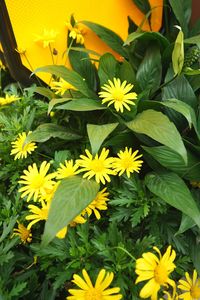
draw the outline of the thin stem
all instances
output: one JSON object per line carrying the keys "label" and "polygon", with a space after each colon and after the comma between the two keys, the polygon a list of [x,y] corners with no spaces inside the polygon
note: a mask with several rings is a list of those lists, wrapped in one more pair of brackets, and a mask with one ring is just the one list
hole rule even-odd
{"label": "thin stem", "polygon": [[130,257],[131,257],[132,260],[136,261],[135,257],[133,257],[131,253],[122,247],[118,246],[115,247],[109,248],[111,249],[118,249],[122,251],[128,255]]}
{"label": "thin stem", "polygon": [[53,64],[54,65],[55,64],[53,52],[51,46],[49,42],[49,49],[50,51]]}

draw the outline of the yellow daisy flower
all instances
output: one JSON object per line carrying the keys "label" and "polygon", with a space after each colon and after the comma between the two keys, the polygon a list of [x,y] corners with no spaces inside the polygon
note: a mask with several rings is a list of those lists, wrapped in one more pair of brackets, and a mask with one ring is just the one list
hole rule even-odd
{"label": "yellow daisy flower", "polygon": [[35,143],[33,142],[27,143],[29,144],[24,145],[26,138],[31,132],[30,130],[26,136],[26,133],[24,132],[20,133],[17,138],[14,142],[11,142],[12,146],[11,155],[15,155],[14,160],[22,158],[27,158],[27,155],[34,151],[37,147]]}
{"label": "yellow daisy flower", "polygon": [[64,239],[67,233],[67,226],[65,227],[59,231],[56,235],[56,237],[60,239]]}
{"label": "yellow daisy flower", "polygon": [[30,243],[32,240],[32,234],[30,229],[26,228],[23,224],[19,223],[18,224],[18,228],[15,228],[13,231],[13,236],[19,236],[23,244],[27,243],[26,242]]}
{"label": "yellow daisy flower", "polygon": [[106,191],[107,188],[104,188],[104,189],[99,192],[98,192],[96,197],[87,207],[84,211],[88,214],[89,217],[93,211],[95,215],[98,220],[102,217],[101,216],[99,212],[99,210],[107,210],[107,201],[110,199],[107,196],[110,194],[107,192]]}
{"label": "yellow daisy flower", "polygon": [[44,29],[42,34],[40,35],[36,35],[35,43],[36,42],[41,43],[43,45],[43,49],[44,48],[48,47],[51,43],[54,43],[56,38],[58,34],[59,33],[53,30],[54,29],[50,30]]}
{"label": "yellow daisy flower", "polygon": [[118,113],[119,111],[123,114],[124,107],[129,111],[131,110],[129,106],[130,105],[135,105],[135,103],[133,100],[137,99],[137,94],[134,92],[128,93],[132,90],[133,86],[131,83],[127,84],[127,81],[123,81],[121,84],[121,80],[118,78],[114,78],[113,81],[109,80],[108,79],[108,84],[103,84],[105,85],[100,88],[105,91],[103,91],[99,92],[99,96],[104,99],[102,99],[102,104],[107,103],[108,101],[108,106],[114,104],[114,107]]}
{"label": "yellow daisy flower", "polygon": [[48,216],[49,209],[50,205],[49,203],[45,203],[44,201],[41,201],[41,208],[35,205],[28,205],[28,209],[32,213],[26,216],[26,220],[31,221],[29,220],[33,220],[28,224],[27,229],[31,229],[32,226],[36,223],[40,221],[47,220]]}
{"label": "yellow daisy flower", "polygon": [[80,156],[81,159],[77,160],[76,162],[82,169],[79,170],[79,172],[86,172],[83,176],[83,178],[86,178],[91,179],[94,175],[95,177],[96,182],[104,184],[106,183],[106,181],[110,182],[111,180],[109,175],[115,175],[115,172],[111,169],[112,167],[113,158],[112,157],[108,158],[107,157],[109,153],[108,149],[103,148],[101,153],[100,155],[96,154],[94,158],[87,148],[85,151],[87,156],[81,155]]}
{"label": "yellow daisy flower", "polygon": [[73,26],[68,22],[64,24],[66,25],[68,30],[70,31],[69,36],[70,37],[75,40],[76,40],[76,43],[80,44],[84,44],[84,39],[85,31],[81,25],[77,24],[77,23]]}
{"label": "yellow daisy flower", "polygon": [[130,173],[136,172],[139,173],[139,171],[143,162],[142,160],[138,160],[141,156],[142,158],[142,154],[137,156],[137,155],[139,151],[137,150],[133,152],[133,149],[131,148],[128,149],[126,146],[125,151],[119,150],[121,151],[117,154],[119,158],[113,158],[113,169],[117,172],[119,172],[119,176],[121,176],[125,171],[126,173],[128,178],[130,178]]}
{"label": "yellow daisy flower", "polygon": [[154,247],[154,250],[159,254],[159,258],[154,254],[150,252],[143,253],[142,258],[136,259],[136,269],[135,271],[138,276],[136,280],[136,284],[140,282],[148,280],[148,281],[145,285],[140,292],[140,298],[147,298],[151,297],[151,300],[157,300],[157,294],[162,286],[168,287],[168,284],[175,288],[175,282],[169,278],[169,274],[175,269],[175,264],[173,263],[175,259],[176,255],[175,251],[171,250],[171,246],[169,246],[163,256],[157,247]]}
{"label": "yellow daisy flower", "polygon": [[52,90],[55,90],[56,91],[55,94],[60,94],[61,96],[64,95],[65,92],[69,90],[78,90],[75,87],[63,79],[61,78],[60,77],[59,81],[52,81],[50,86]]}
{"label": "yellow daisy flower", "polygon": [[51,202],[58,187],[60,183],[60,181],[56,182],[50,189],[45,189],[45,193],[41,195],[39,195],[38,201],[43,201],[41,200],[45,201],[44,200],[48,203],[52,203]]}
{"label": "yellow daisy flower", "polygon": [[5,97],[0,97],[0,106],[6,105],[16,101],[22,98],[15,96],[17,95],[12,95],[6,94]]}
{"label": "yellow daisy flower", "polygon": [[122,295],[118,293],[120,292],[120,287],[108,288],[113,280],[114,276],[113,272],[108,272],[107,273],[105,269],[100,270],[95,285],[93,285],[89,276],[86,270],[84,269],[82,270],[83,278],[76,274],[73,275],[73,279],[72,282],[76,284],[79,288],[80,289],[69,289],[68,291],[71,295],[66,298],[68,300],[110,300],[110,299],[114,300],[118,300],[122,299]]}
{"label": "yellow daisy flower", "polygon": [[74,165],[73,160],[68,160],[70,161],[65,160],[64,165],[61,163],[60,164],[60,168],[57,169],[56,173],[57,173],[56,177],[57,179],[61,179],[76,175],[77,174],[78,174],[77,170],[79,166],[75,163]]}
{"label": "yellow daisy flower", "polygon": [[197,276],[197,272],[195,269],[193,272],[193,277],[191,278],[188,273],[187,271],[185,274],[186,280],[179,280],[180,285],[179,283],[178,288],[184,292],[180,295],[179,296],[180,299],[189,300],[196,300],[200,299],[200,278],[198,277]]}
{"label": "yellow daisy flower", "polygon": [[50,164],[45,161],[41,164],[39,171],[38,170],[37,165],[34,163],[31,167],[31,165],[28,166],[28,170],[23,171],[24,175],[20,176],[21,180],[17,181],[21,184],[25,185],[26,186],[20,188],[18,192],[22,192],[21,198],[23,198],[27,196],[27,201],[29,201],[33,196],[33,200],[37,202],[39,195],[45,195],[46,193],[46,189],[52,189],[55,183],[55,182],[51,179],[55,177],[55,173],[46,175],[50,167]]}
{"label": "yellow daisy flower", "polygon": [[176,291],[176,285],[173,289],[172,295],[171,293],[170,295],[169,291],[163,291],[164,295],[165,295],[164,298],[159,298],[159,300],[167,300],[165,299],[170,300],[178,300],[179,298],[179,297]]}

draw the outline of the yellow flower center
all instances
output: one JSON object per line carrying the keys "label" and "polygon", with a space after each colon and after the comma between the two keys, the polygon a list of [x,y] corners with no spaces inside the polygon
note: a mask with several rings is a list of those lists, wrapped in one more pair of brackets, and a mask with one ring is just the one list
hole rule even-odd
{"label": "yellow flower center", "polygon": [[102,161],[97,160],[93,160],[91,163],[91,168],[95,173],[102,172],[104,168],[104,165]]}
{"label": "yellow flower center", "polygon": [[191,288],[191,292],[190,293],[193,299],[199,299],[200,295],[200,286],[196,284],[197,285],[192,286]]}
{"label": "yellow flower center", "polygon": [[114,100],[117,101],[122,102],[124,98],[124,94],[121,90],[117,89],[114,91],[113,91],[112,95]]}
{"label": "yellow flower center", "polygon": [[132,166],[133,162],[132,159],[131,159],[127,157],[123,158],[125,159],[121,159],[121,167],[123,167],[125,169],[130,168],[128,167]]}
{"label": "yellow flower center", "polygon": [[102,300],[103,298],[102,299],[102,295],[101,291],[100,291],[95,288],[91,288],[86,292],[85,296],[85,300]]}
{"label": "yellow flower center", "polygon": [[39,174],[37,174],[34,178],[32,182],[31,183],[31,188],[36,189],[37,189],[41,188],[44,184],[44,177]]}
{"label": "yellow flower center", "polygon": [[158,264],[154,271],[154,276],[155,280],[158,284],[162,285],[166,283],[168,278],[168,274],[167,270],[165,266],[161,264]]}

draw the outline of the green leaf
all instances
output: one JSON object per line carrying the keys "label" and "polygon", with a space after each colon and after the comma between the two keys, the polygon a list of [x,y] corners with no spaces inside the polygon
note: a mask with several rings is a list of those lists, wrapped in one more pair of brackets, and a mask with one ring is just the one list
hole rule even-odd
{"label": "green leaf", "polygon": [[134,70],[131,65],[128,61],[124,60],[124,62],[120,65],[119,74],[119,78],[120,78],[122,82],[126,80],[129,83],[131,83],[135,85],[137,84],[136,79],[136,75]]}
{"label": "green leaf", "polygon": [[187,152],[188,162],[186,165],[185,163],[180,155],[173,150],[165,146],[152,147],[148,147],[144,146],[142,148],[148,153],[157,161],[163,166],[168,169],[174,172],[188,180],[194,180],[192,181],[199,180],[200,182],[200,162],[198,158],[191,152],[188,150]]}
{"label": "green leaf", "polygon": [[188,23],[190,18],[191,12],[191,6],[192,8],[191,0],[183,0],[185,1],[179,0],[169,0],[169,2],[176,17],[185,35],[187,36],[188,30]]}
{"label": "green leaf", "polygon": [[167,146],[175,151],[180,154],[186,164],[187,162],[187,153],[184,145],[180,135],[174,124],[169,120],[167,116],[160,112],[152,110],[146,110],[141,113],[137,115],[133,121],[126,123],[127,126],[133,131],[137,133],[144,134],[164,145]]}
{"label": "green leaf", "polygon": [[84,24],[97,34],[109,47],[115,51],[123,56],[123,57],[127,57],[127,54],[124,48],[123,47],[123,41],[116,33],[109,29],[103,26],[92,22],[86,21],[82,21],[83,25]]}
{"label": "green leaf", "polygon": [[183,72],[184,74],[189,76],[198,75],[200,74],[200,69],[193,69],[189,67],[185,67],[183,70]]}
{"label": "green leaf", "polygon": [[200,33],[199,35],[193,36],[184,40],[184,43],[189,44],[193,44],[200,45]]}
{"label": "green leaf", "polygon": [[99,74],[100,82],[101,86],[106,83],[107,83],[108,80],[113,80],[114,77],[116,77],[117,62],[113,55],[109,53],[107,53],[102,56],[101,57],[99,61],[98,76]]}
{"label": "green leaf", "polygon": [[179,176],[174,173],[170,172],[154,173],[147,174],[145,178],[145,183],[149,190],[156,195],[162,199],[170,205],[174,207],[190,217],[191,217],[200,229],[200,213],[198,208],[188,188],[184,182]]}
{"label": "green leaf", "polygon": [[49,73],[57,76],[58,77],[62,78],[74,86],[79,91],[84,95],[87,97],[95,97],[96,99],[96,94],[91,90],[89,88],[84,78],[83,78],[76,72],[72,70],[70,70],[66,67],[65,66],[53,65],[48,65],[50,66],[46,66],[39,68],[37,68],[34,73],[41,72]]}
{"label": "green leaf", "polygon": [[56,99],[52,99],[49,103],[48,108],[48,114],[50,113],[55,105],[58,104],[72,100],[74,99],[70,98],[54,98]]}
{"label": "green leaf", "polygon": [[172,54],[172,63],[174,72],[174,76],[179,75],[180,75],[181,72],[183,67],[184,61],[184,46],[183,42],[184,36],[182,31],[180,27],[178,25],[178,29],[180,30],[175,41],[174,48]]}
{"label": "green leaf", "polygon": [[110,123],[112,124],[99,125],[87,124],[87,131],[93,154],[97,153],[103,142],[113,130],[117,127],[118,123]]}
{"label": "green leaf", "polygon": [[183,233],[189,229],[193,228],[196,225],[192,218],[184,214],[182,214],[182,218],[180,226],[178,230],[175,235],[176,236]]}
{"label": "green leaf", "polygon": [[138,69],[136,77],[137,81],[139,84],[141,88],[141,90],[146,90],[152,92],[154,92],[160,85],[162,69],[161,57],[159,49],[157,47],[153,47],[153,44],[152,47],[149,47],[146,52],[145,56]]}
{"label": "green leaf", "polygon": [[100,110],[104,110],[107,108],[103,106],[99,100],[99,102],[95,100],[91,99],[83,98],[80,99],[74,99],[74,100],[62,105],[56,107],[56,109],[61,109],[75,111],[91,111]]}
{"label": "green leaf", "polygon": [[162,50],[166,49],[169,45],[170,44],[168,40],[163,35],[158,32],[137,32],[137,31],[128,35],[127,39],[124,44],[124,45],[128,45],[132,42],[137,40],[138,39],[150,41],[152,40],[158,42],[158,43]]}
{"label": "green leaf", "polygon": [[44,247],[46,245],[56,236],[57,232],[69,224],[75,217],[81,213],[83,209],[87,207],[91,201],[95,198],[97,193],[99,189],[99,185],[95,181],[89,180],[84,179],[77,176],[73,176],[62,180],[56,191],[50,207],[48,218],[46,222],[45,227],[44,234],[42,238],[42,243]]}
{"label": "green leaf", "polygon": [[34,93],[40,94],[41,95],[49,99],[50,100],[55,97],[54,91],[53,93],[49,88],[43,87],[33,86],[29,88],[28,89],[28,90]]}
{"label": "green leaf", "polygon": [[70,141],[72,140],[76,140],[81,138],[81,136],[71,131],[70,131],[64,127],[51,123],[45,123],[43,124],[38,126],[33,132],[28,135],[26,139],[24,144],[26,144],[32,142],[32,141],[37,142],[44,142],[48,140],[53,137],[54,138],[56,137],[62,139]]}

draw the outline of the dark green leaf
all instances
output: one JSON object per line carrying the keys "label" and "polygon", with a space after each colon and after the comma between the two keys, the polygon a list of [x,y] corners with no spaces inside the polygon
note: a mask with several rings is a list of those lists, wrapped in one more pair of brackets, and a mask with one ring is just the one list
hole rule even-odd
{"label": "dark green leaf", "polygon": [[108,80],[113,80],[114,77],[116,77],[117,63],[117,62],[113,55],[109,53],[107,53],[102,56],[101,57],[99,61],[98,75],[99,75],[101,86],[106,83],[107,83]]}
{"label": "dark green leaf", "polygon": [[124,45],[128,45],[132,42],[138,39],[145,40],[150,40],[148,41],[154,40],[152,41],[157,41],[162,50],[166,49],[169,45],[169,41],[161,34],[158,32],[134,32],[130,34],[124,44]]}
{"label": "dark green leaf", "polygon": [[169,2],[176,17],[185,35],[187,36],[188,32],[188,24],[191,14],[191,9],[192,5],[191,4],[191,0],[183,0],[185,1],[179,0],[169,0]]}
{"label": "dark green leaf", "polygon": [[188,188],[184,182],[179,176],[174,173],[168,172],[163,172],[161,173],[151,173],[146,175],[145,179],[145,183],[149,190],[153,193],[158,196],[170,205],[174,207],[179,210],[193,219],[200,229],[200,213],[198,208]]}
{"label": "dark green leaf", "polygon": [[152,92],[154,92],[160,85],[162,69],[161,58],[160,52],[158,48],[152,46],[147,49],[145,56],[138,69],[136,77],[137,81],[138,82],[140,86],[142,91],[145,90]]}
{"label": "dark green leaf", "polygon": [[94,181],[83,179],[77,176],[73,176],[62,180],[56,192],[52,201],[47,221],[46,221],[44,234],[42,240],[43,245],[46,245],[55,237],[59,230],[60,230],[69,224],[75,217],[81,213],[83,209],[87,207],[91,201],[95,198],[97,193],[99,189],[99,185]]}
{"label": "dark green leaf", "polygon": [[189,229],[193,228],[196,225],[193,219],[190,219],[192,218],[184,214],[182,214],[182,218],[180,226],[177,232],[176,231],[176,235],[181,234],[188,230]]}
{"label": "dark green leaf", "polygon": [[36,142],[44,142],[48,140],[53,137],[54,138],[56,137],[62,139],[70,141],[72,140],[76,140],[81,138],[81,136],[71,131],[70,131],[64,127],[51,123],[45,123],[43,124],[38,126],[37,129],[28,135],[25,141],[25,144],[29,143],[33,141]]}
{"label": "dark green leaf", "polygon": [[170,148],[180,154],[184,161],[187,162],[187,153],[184,145],[180,135],[174,124],[167,118],[163,113],[152,110],[146,110],[136,116],[136,118],[132,121],[125,124],[132,130],[137,133],[145,134],[146,135],[160,143]]}

